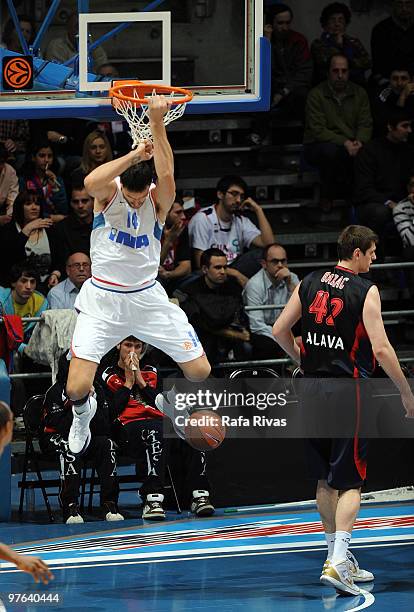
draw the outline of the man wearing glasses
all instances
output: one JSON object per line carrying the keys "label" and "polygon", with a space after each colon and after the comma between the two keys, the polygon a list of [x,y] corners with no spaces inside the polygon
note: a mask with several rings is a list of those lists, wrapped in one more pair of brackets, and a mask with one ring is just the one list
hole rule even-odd
{"label": "man wearing glasses", "polygon": [[72,186],[72,190],[70,204],[70,214],[63,220],[56,224],[55,231],[59,248],[59,261],[57,262],[60,270],[63,271],[67,259],[70,254],[78,252],[89,254],[90,246],[90,237],[92,229],[93,217],[93,200],[86,191],[83,182]]}
{"label": "man wearing glasses", "polygon": [[[201,254],[208,249],[213,248],[221,249],[226,255],[228,264],[228,275],[235,277],[242,287],[247,281],[260,267],[260,252],[254,250],[244,253],[245,249],[253,247],[263,248],[274,241],[272,229],[262,208],[250,197],[246,196],[247,186],[242,177],[234,176],[225,176],[218,181],[217,188],[217,203],[201,210],[190,220],[189,228],[190,244],[192,248],[195,268],[200,269]],[[256,214],[257,226],[242,214],[248,211]]]}
{"label": "man wearing glasses", "polygon": [[69,256],[66,262],[66,268],[67,278],[52,288],[49,292],[47,297],[49,303],[50,309],[72,309],[76,298],[85,280],[91,277],[91,262],[88,255],[80,251]]}
{"label": "man wearing glasses", "polygon": [[265,247],[261,263],[262,267],[247,283],[243,292],[243,297],[245,306],[279,305],[279,308],[248,311],[250,330],[250,341],[253,347],[253,352],[255,359],[271,359],[277,357],[281,351],[272,334],[272,329],[274,322],[282,312],[284,306],[288,301],[299,281],[298,277],[289,270],[286,250],[280,244],[274,243]]}

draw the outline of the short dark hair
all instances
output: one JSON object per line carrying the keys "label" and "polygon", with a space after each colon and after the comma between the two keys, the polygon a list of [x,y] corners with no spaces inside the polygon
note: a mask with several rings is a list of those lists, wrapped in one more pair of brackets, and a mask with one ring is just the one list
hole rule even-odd
{"label": "short dark hair", "polygon": [[23,228],[24,224],[24,205],[34,202],[40,206],[40,215],[42,218],[42,209],[41,205],[38,201],[38,195],[33,191],[24,190],[19,193],[16,198],[13,205],[13,209],[12,218],[19,226]]}
{"label": "short dark hair", "polygon": [[211,259],[213,256],[218,257],[224,257],[227,259],[226,255],[221,249],[214,247],[212,247],[202,252],[200,260],[200,267],[205,266],[209,267],[210,265]]}
{"label": "short dark hair", "polygon": [[240,187],[246,193],[248,188],[246,183],[240,176],[234,175],[226,175],[219,180],[215,189],[219,192],[225,193],[229,188],[233,185]]}
{"label": "short dark hair", "polygon": [[412,116],[410,112],[403,108],[393,108],[387,116],[387,125],[391,126],[392,128],[396,128],[399,123],[407,121],[412,121]]}
{"label": "short dark hair", "polygon": [[321,13],[320,18],[320,23],[323,28],[327,25],[328,20],[335,14],[342,14],[344,17],[347,26],[350,23],[352,15],[350,10],[347,5],[338,2],[334,2],[324,7]]}
{"label": "short dark hair", "polygon": [[123,172],[120,176],[121,185],[132,192],[140,192],[150,186],[153,180],[154,170],[152,161],[145,161],[140,163],[139,163],[132,166]]}
{"label": "short dark hair", "polygon": [[0,401],[0,432],[4,429],[7,424],[7,423],[11,421],[13,417],[12,412],[9,407],[7,403],[1,400]]}
{"label": "short dark hair", "polygon": [[38,271],[34,268],[29,260],[28,260],[15,264],[14,264],[10,270],[9,277],[11,283],[17,282],[21,276],[25,276],[31,278],[35,278],[37,285],[40,281],[40,277]]}
{"label": "short dark hair", "polygon": [[283,248],[285,251],[286,253],[286,250],[284,246],[276,242],[272,243],[267,245],[267,246],[263,248],[262,257],[263,260],[266,260],[270,248],[275,247]]}
{"label": "short dark hair", "polygon": [[341,233],[338,238],[337,245],[338,256],[340,260],[351,260],[353,256],[354,251],[358,248],[365,254],[367,250],[371,247],[373,243],[377,244],[379,239],[376,233],[368,227],[359,225],[348,225]]}
{"label": "short dark hair", "polygon": [[281,14],[279,13],[289,12],[291,18],[293,21],[293,11],[288,5],[278,2],[277,4],[266,8],[266,23],[273,24],[274,19],[276,15]]}

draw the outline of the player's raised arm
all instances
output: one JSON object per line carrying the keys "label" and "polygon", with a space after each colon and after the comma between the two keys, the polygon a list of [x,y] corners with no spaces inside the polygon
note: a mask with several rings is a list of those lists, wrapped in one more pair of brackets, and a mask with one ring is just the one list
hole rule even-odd
{"label": "player's raised arm", "polygon": [[277,342],[290,357],[300,365],[300,350],[291,331],[296,322],[301,318],[302,312],[302,305],[299,296],[299,292],[300,282],[293,292],[291,297],[282,312],[274,323],[272,332],[274,337]]}
{"label": "player's raised arm", "polygon": [[381,302],[379,292],[376,286],[372,286],[368,292],[365,301],[363,311],[363,322],[371,343],[373,352],[375,357],[386,373],[391,379],[400,391],[403,404],[406,411],[406,417],[414,418],[414,398],[409,385],[401,369],[395,352],[387,336],[384,326],[381,313]]}
{"label": "player's raised arm", "polygon": [[150,126],[154,144],[154,160],[157,177],[156,189],[154,195],[157,206],[159,219],[163,223],[174,201],[175,195],[174,166],[173,152],[169,143],[163,119],[170,106],[168,99],[162,96],[154,96],[149,99],[149,110]]}
{"label": "player's raised arm", "polygon": [[153,144],[149,141],[144,141],[138,145],[136,149],[117,159],[108,162],[97,167],[84,180],[85,188],[90,195],[95,198],[95,211],[96,209],[96,202],[98,202],[98,207],[104,207],[108,201],[112,198],[115,192],[116,188],[115,178],[121,174],[130,167],[141,162],[151,159],[153,155]]}

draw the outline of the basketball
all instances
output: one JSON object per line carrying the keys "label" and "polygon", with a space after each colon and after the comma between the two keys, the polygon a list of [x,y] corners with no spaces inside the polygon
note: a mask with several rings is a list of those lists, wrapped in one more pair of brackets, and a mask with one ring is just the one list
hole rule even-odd
{"label": "basketball", "polygon": [[210,451],[219,447],[225,438],[226,428],[222,423],[220,415],[215,412],[208,410],[200,410],[193,413],[189,418],[188,422],[185,426],[185,438],[187,443],[195,449],[201,451]]}

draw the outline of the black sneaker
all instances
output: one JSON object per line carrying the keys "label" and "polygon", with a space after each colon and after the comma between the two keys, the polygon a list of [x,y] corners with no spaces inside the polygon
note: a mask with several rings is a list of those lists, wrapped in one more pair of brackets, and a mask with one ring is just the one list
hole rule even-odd
{"label": "black sneaker", "polygon": [[103,502],[102,506],[105,518],[105,520],[109,522],[118,521],[124,520],[124,516],[119,512],[117,504],[113,501],[107,501]]}
{"label": "black sneaker", "polygon": [[197,516],[202,516],[204,517],[213,515],[215,511],[214,507],[211,503],[209,497],[209,492],[205,490],[193,490],[193,497],[191,505],[191,512]]}
{"label": "black sneaker", "polygon": [[79,507],[77,503],[73,502],[68,505],[67,508],[64,508],[63,511],[64,520],[66,524],[71,524],[84,523],[84,519],[79,512]]}

